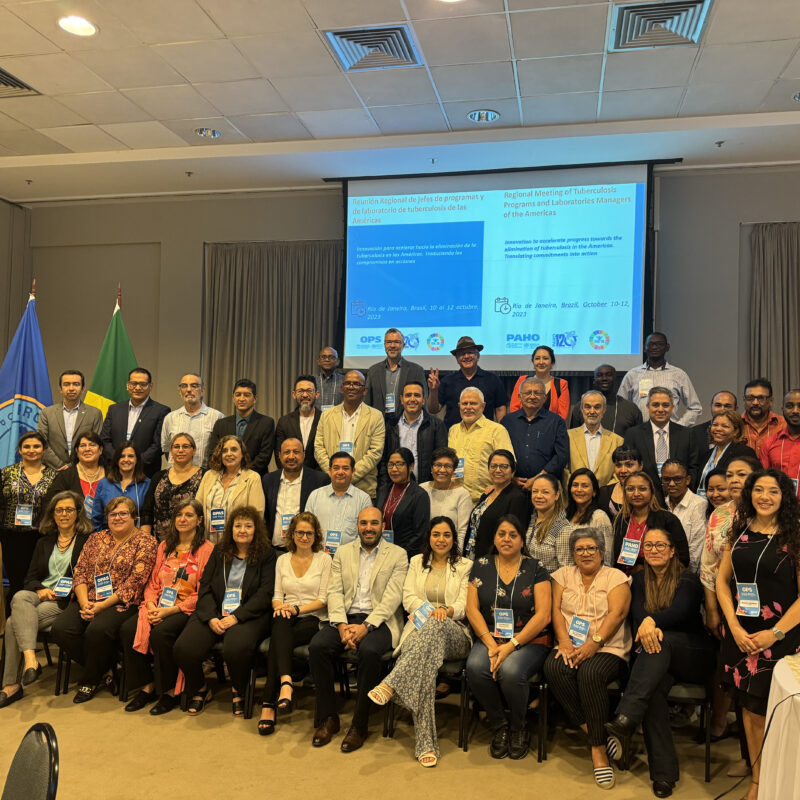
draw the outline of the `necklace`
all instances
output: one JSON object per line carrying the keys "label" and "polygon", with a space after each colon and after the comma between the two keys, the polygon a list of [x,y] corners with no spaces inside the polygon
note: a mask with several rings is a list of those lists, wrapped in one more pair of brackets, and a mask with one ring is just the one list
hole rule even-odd
{"label": "necklace", "polygon": [[57,542],[57,547],[61,553],[65,553],[70,547],[75,538],[76,534],[74,532],[65,544],[62,544],[62,537],[59,532]]}
{"label": "necklace", "polygon": [[97,480],[100,474],[102,467],[98,464],[94,474],[90,476],[86,468],[82,464],[78,464],[78,470],[83,476],[85,481],[91,484],[93,482]]}

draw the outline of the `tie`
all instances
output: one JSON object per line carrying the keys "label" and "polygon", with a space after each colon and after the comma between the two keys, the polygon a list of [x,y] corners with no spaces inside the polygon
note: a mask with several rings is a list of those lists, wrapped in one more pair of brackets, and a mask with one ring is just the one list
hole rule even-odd
{"label": "tie", "polygon": [[658,439],[656,445],[656,450],[655,455],[657,464],[663,464],[669,457],[667,445],[665,439],[665,430],[658,430]]}

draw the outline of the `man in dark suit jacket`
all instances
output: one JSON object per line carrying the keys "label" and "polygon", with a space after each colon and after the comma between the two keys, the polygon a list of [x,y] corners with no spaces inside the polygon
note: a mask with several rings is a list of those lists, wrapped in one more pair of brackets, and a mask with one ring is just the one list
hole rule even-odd
{"label": "man in dark suit jacket", "polygon": [[397,328],[389,328],[384,335],[384,346],[387,358],[370,367],[366,376],[366,394],[364,400],[366,404],[382,412],[387,426],[397,421],[402,411],[400,401],[405,385],[410,382],[419,382],[424,388],[427,386],[423,366],[405,360],[401,355],[405,345],[405,337]]}
{"label": "man in dark suit jacket", "polygon": [[[700,471],[708,459],[710,450],[709,437],[710,420],[691,426],[690,431],[693,452],[695,456],[695,463]],[[726,390],[721,390],[713,396],[710,406],[712,418],[718,411],[728,410],[738,413],[738,402],[735,394]]]}
{"label": "man in dark suit jacket", "polygon": [[[654,482],[659,500],[663,505],[664,500],[659,468],[668,459],[676,459],[687,466],[692,488],[696,485],[696,462],[693,450],[690,429],[670,420],[674,409],[674,404],[670,390],[663,387],[655,387],[649,390],[647,408],[650,417],[649,421],[626,430],[624,445],[635,448],[642,456],[643,471],[648,473]],[[665,451],[660,453],[656,442],[663,437]]]}
{"label": "man in dark suit jacket", "polygon": [[275,456],[278,469],[282,466],[280,459],[280,450],[282,442],[289,438],[299,439],[303,444],[305,452],[305,466],[317,471],[318,465],[314,455],[314,444],[318,423],[322,412],[315,407],[315,401],[319,396],[314,377],[310,375],[301,375],[297,377],[292,395],[297,404],[297,408],[279,419],[276,428]]}
{"label": "man in dark suit jacket", "polygon": [[[278,455],[283,467],[264,476],[262,482],[265,499],[265,521],[274,546],[286,549],[284,534],[292,517],[305,509],[308,498],[312,491],[330,483],[330,477],[322,472],[304,465],[304,452],[302,441],[297,438],[286,438],[280,446]],[[299,495],[292,487],[299,481]]]}
{"label": "man in dark suit jacket", "polygon": [[162,467],[161,435],[163,422],[170,408],[153,400],[150,396],[153,386],[151,373],[146,369],[137,367],[129,373],[126,387],[131,401],[113,404],[107,411],[101,434],[106,459],[110,461],[116,448],[124,441],[130,440],[141,454],[145,474],[150,477]]}
{"label": "man in dark suit jacket", "polygon": [[236,411],[233,415],[221,419],[216,422],[209,438],[208,453],[212,455],[220,439],[227,435],[239,436],[244,442],[252,462],[251,468],[263,476],[268,472],[275,444],[275,424],[273,419],[254,410],[257,398],[256,384],[248,379],[240,379],[234,385],[233,400]]}

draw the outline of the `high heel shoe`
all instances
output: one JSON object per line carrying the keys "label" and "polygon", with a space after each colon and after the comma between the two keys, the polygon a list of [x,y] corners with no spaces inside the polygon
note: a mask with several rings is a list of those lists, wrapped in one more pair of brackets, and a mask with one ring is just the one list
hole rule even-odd
{"label": "high heel shoe", "polygon": [[[270,720],[264,719],[260,719],[257,725],[259,734],[263,736],[272,735],[275,731],[275,719]],[[262,702],[262,710],[266,709],[269,710],[276,711],[276,704],[269,702]]]}
{"label": "high heel shoe", "polygon": [[[287,714],[291,713],[294,707],[293,702],[293,695],[292,697],[280,699],[277,703],[277,710],[282,713]],[[286,686],[293,688],[293,683],[290,681],[282,681],[280,685],[281,687]]]}
{"label": "high heel shoe", "polygon": [[206,706],[213,696],[211,690],[207,688],[204,688],[199,691],[197,695],[190,700],[187,709],[188,714],[195,716],[203,712]]}

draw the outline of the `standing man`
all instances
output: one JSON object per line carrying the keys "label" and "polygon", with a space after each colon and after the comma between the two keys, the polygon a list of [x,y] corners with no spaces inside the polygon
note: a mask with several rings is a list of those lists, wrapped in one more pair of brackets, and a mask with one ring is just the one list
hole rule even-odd
{"label": "standing man", "polygon": [[167,406],[156,402],[150,397],[153,386],[151,373],[146,368],[136,367],[129,374],[126,387],[130,398],[129,402],[116,403],[109,407],[101,432],[105,456],[109,464],[116,448],[124,441],[131,441],[141,454],[145,474],[150,478],[161,468],[162,458],[161,437],[163,422],[170,410]]}
{"label": "standing man", "polygon": [[774,468],[782,470],[792,481],[800,499],[800,390],[792,390],[785,395],[782,408],[784,418],[786,425],[784,429],[763,442],[760,457],[762,465],[766,468]]}
{"label": "standing man", "polygon": [[419,364],[407,361],[401,356],[406,342],[403,335],[397,328],[389,328],[384,335],[384,347],[387,358],[369,368],[366,378],[366,404],[382,412],[387,426],[393,424],[400,415],[400,398],[406,385],[410,382],[417,382],[424,385],[425,381],[424,370]]}
{"label": "standing man", "polygon": [[[708,458],[711,446],[709,440],[709,431],[711,424],[711,420],[694,425],[690,429],[693,450],[698,468],[705,464]],[[712,418],[717,413],[724,410],[738,412],[738,401],[735,395],[727,390],[722,390],[713,395],[710,407]]]}
{"label": "standing man", "polygon": [[403,624],[400,608],[408,563],[403,549],[382,539],[383,522],[381,511],[372,507],[360,512],[358,519],[358,541],[341,546],[334,556],[329,579],[327,600],[330,624],[323,627],[309,643],[310,666],[316,693],[315,727],[312,745],[318,747],[326,745],[340,728],[334,688],[337,661],[345,650],[356,654],[358,666],[355,707],[351,725],[341,743],[341,752],[351,752],[360,748],[368,734],[369,713],[372,705],[367,693],[380,681],[383,655],[398,644]]}
{"label": "standing man", "polygon": [[742,418],[745,425],[745,433],[748,445],[755,451],[757,456],[761,458],[762,449],[766,440],[775,436],[785,429],[787,421],[772,410],[773,400],[773,390],[771,382],[765,378],[757,378],[748,382],[744,388],[744,400],[745,412]]}
{"label": "standing man", "polygon": [[506,413],[507,405],[505,388],[498,376],[482,369],[478,366],[480,355],[485,346],[476,344],[470,336],[463,336],[458,340],[456,348],[450,351],[461,368],[456,372],[446,375],[440,379],[438,369],[431,369],[428,378],[429,395],[427,404],[430,414],[437,414],[442,407],[446,408],[444,422],[448,430],[460,422],[459,404],[461,395],[465,388],[472,387],[479,389],[484,399],[486,417],[490,421],[500,422]]}
{"label": "standing man", "polygon": [[235,435],[242,439],[248,451],[252,464],[251,468],[263,476],[268,472],[275,441],[275,424],[272,418],[255,411],[255,406],[257,399],[257,388],[255,383],[248,379],[240,379],[235,383],[233,393],[234,415],[222,418],[215,423],[208,444],[209,455],[213,454],[219,440],[226,435]]}
{"label": "standing man", "polygon": [[678,517],[683,527],[689,547],[691,570],[699,574],[701,557],[705,543],[705,535],[707,523],[706,512],[708,505],[706,500],[692,492],[689,486],[690,479],[686,465],[675,459],[668,459],[663,465],[661,473],[662,487],[668,510]]}
{"label": "standing man", "polygon": [[82,400],[85,383],[84,374],[78,370],[66,370],[59,376],[59,389],[62,396],[62,402],[45,408],[40,414],[36,430],[43,435],[47,442],[42,462],[47,466],[59,469],[69,464],[74,446],[80,435],[91,431],[99,435],[103,426],[103,417],[99,409],[85,404]]}
{"label": "standing man", "polygon": [[288,438],[295,438],[301,440],[305,453],[305,465],[317,471],[318,467],[314,454],[314,445],[321,412],[314,404],[320,395],[316,387],[314,376],[308,375],[301,375],[296,378],[292,396],[297,405],[295,409],[279,419],[276,429],[276,466],[281,467],[280,450],[282,442]]}
{"label": "standing man", "polygon": [[174,436],[180,433],[188,433],[194,438],[197,448],[192,462],[197,466],[206,467],[209,455],[208,444],[215,423],[223,417],[223,413],[204,404],[205,385],[199,373],[187,373],[180,380],[178,387],[183,403],[183,407],[171,412],[166,416],[162,427],[161,442],[162,451],[169,460],[170,447]]}
{"label": "standing man", "polygon": [[332,454],[339,452],[351,453],[355,460],[354,485],[367,493],[373,501],[376,497],[378,466],[383,454],[385,437],[385,427],[382,413],[364,403],[365,379],[361,372],[353,370],[345,374],[342,386],[343,402],[324,412],[320,420],[315,441],[315,457],[321,471],[328,471]]}
{"label": "standing man", "polygon": [[[601,393],[606,400],[606,408],[601,423],[604,430],[613,432],[622,437],[629,428],[642,423],[642,412],[634,403],[619,396],[616,391],[616,370],[612,365],[602,364],[595,368],[593,375],[593,389]],[[584,420],[580,402],[573,406],[568,425],[570,429],[578,428],[582,425]]]}
{"label": "standing man", "polygon": [[320,370],[315,377],[316,386],[319,393],[315,402],[315,406],[322,411],[326,410],[342,402],[343,398],[342,391],[344,376],[336,370],[340,363],[338,353],[333,347],[325,346],[320,351],[317,362]]}
{"label": "standing man", "polygon": [[614,465],[611,454],[623,443],[622,437],[610,430],[606,430],[602,424],[607,410],[604,396],[600,391],[590,390],[582,396],[579,404],[584,421],[582,426],[573,428],[567,431],[569,442],[569,464],[564,473],[564,484],[566,485],[571,474],[580,468],[588,468],[594,472],[600,487],[608,485],[614,477]]}
{"label": "standing man", "polygon": [[666,362],[666,354],[670,348],[666,335],[657,331],[650,334],[645,341],[646,360],[641,366],[633,368],[624,376],[618,392],[620,396],[637,404],[644,416],[646,412],[650,389],[656,386],[669,389],[673,397],[673,421],[687,427],[691,426],[698,418],[702,410],[701,404],[687,373],[681,369]]}

